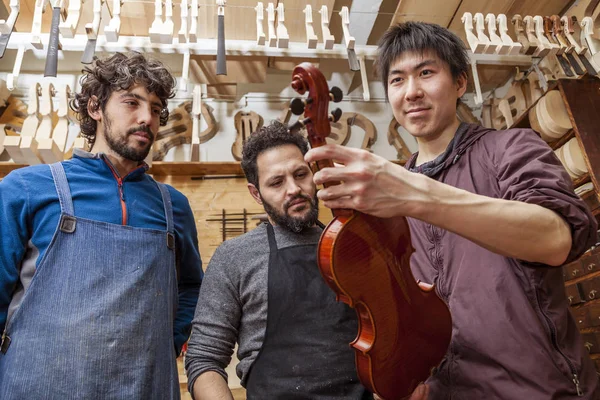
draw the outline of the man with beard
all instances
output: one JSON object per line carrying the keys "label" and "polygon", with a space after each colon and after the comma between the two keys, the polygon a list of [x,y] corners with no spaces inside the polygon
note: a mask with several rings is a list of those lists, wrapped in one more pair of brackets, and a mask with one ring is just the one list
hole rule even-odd
{"label": "man with beard", "polygon": [[176,357],[188,336],[202,276],[194,218],[186,197],[171,187],[154,181],[146,172],[149,168],[144,162],[159,128],[168,118],[167,100],[173,96],[174,79],[162,64],[137,53],[130,56],[117,54],[105,60],[96,60],[92,68],[85,68],[80,91],[71,105],[81,121],[81,132],[91,145],[92,152],[75,151],[71,160],[51,165],[38,165],[13,171],[0,184],[0,328],[3,332],[0,351],[0,398],[6,400],[32,397],[50,399],[180,399]]}
{"label": "man with beard", "polygon": [[197,400],[234,399],[228,387],[225,369],[230,362],[235,343],[239,343],[237,374],[246,390],[248,399],[372,399],[372,395],[357,380],[353,351],[349,345],[357,333],[356,312],[337,300],[321,276],[316,261],[316,247],[323,228],[318,221],[318,205],[312,172],[302,156],[308,151],[307,141],[299,134],[289,133],[284,125],[275,122],[253,134],[244,145],[242,164],[248,183],[249,192],[257,203],[263,206],[268,216],[268,222],[241,236],[225,242],[217,249],[208,265],[193,323],[186,359],[189,389]]}

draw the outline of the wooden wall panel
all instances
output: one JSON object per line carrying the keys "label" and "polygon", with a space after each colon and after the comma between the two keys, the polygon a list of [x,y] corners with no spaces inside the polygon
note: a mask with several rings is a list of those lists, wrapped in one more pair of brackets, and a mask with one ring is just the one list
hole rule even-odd
{"label": "wooden wall panel", "polygon": [[[432,1],[412,0],[405,0],[399,2],[393,19],[392,24],[408,21],[425,21],[448,27],[454,15],[462,0],[449,0],[430,2]],[[477,5],[482,2],[478,0]]]}

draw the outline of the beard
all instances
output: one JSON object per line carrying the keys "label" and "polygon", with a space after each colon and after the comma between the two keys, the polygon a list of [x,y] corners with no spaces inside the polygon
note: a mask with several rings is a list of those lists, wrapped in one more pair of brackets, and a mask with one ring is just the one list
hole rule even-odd
{"label": "beard", "polygon": [[[295,233],[299,233],[305,229],[313,226],[317,222],[319,210],[318,207],[318,199],[316,193],[313,198],[303,195],[299,195],[284,203],[283,208],[283,213],[280,213],[278,209],[270,204],[261,197],[265,211],[276,225],[284,227]],[[304,216],[298,217],[293,217],[288,213],[289,205],[292,202],[300,198],[308,200],[310,209]]]}
{"label": "beard", "polygon": [[[140,162],[144,160],[149,154],[155,136],[147,125],[141,125],[141,126],[129,129],[122,137],[112,133],[112,120],[105,114],[104,136],[109,147],[112,150],[120,156],[131,161]],[[140,131],[146,132],[150,138],[149,142],[145,148],[139,149],[134,148],[128,144],[128,137],[134,133]]]}

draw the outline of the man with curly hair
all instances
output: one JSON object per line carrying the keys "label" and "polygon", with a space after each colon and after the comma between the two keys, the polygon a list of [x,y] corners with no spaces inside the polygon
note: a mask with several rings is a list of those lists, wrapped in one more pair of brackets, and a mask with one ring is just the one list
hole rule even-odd
{"label": "man with curly hair", "polygon": [[0,348],[0,398],[4,400],[31,398],[58,399],[180,399],[176,358],[188,336],[202,278],[202,271],[193,214],[186,197],[172,187],[156,182],[146,173],[148,166],[144,162],[159,129],[168,116],[167,101],[173,96],[174,78],[160,62],[146,59],[142,54],[125,55],[118,53],[107,59],[95,61],[92,67],[84,70],[81,87],[71,106],[78,114],[83,135],[91,145],[91,152],[74,150],[73,159],[51,165],[37,165],[13,171],[0,184],[0,329],[3,333]]}

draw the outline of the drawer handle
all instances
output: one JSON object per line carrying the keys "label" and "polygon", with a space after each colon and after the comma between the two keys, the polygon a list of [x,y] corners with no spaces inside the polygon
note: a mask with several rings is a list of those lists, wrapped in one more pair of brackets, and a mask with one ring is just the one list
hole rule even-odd
{"label": "drawer handle", "polygon": [[590,263],[592,264],[589,264],[587,268],[588,268],[589,271],[591,271],[595,268],[595,264],[594,263]]}
{"label": "drawer handle", "polygon": [[589,342],[587,342],[583,345],[587,348],[588,352],[591,352],[591,350],[593,346],[593,344]]}
{"label": "drawer handle", "polygon": [[590,299],[594,299],[595,298],[595,294],[598,292],[596,290],[592,290],[591,292],[590,290],[589,297]]}
{"label": "drawer handle", "polygon": [[571,305],[574,298],[573,296],[568,296],[569,304]]}
{"label": "drawer handle", "polygon": [[573,277],[577,276],[578,272],[578,270],[576,269],[572,271],[572,273]]}

